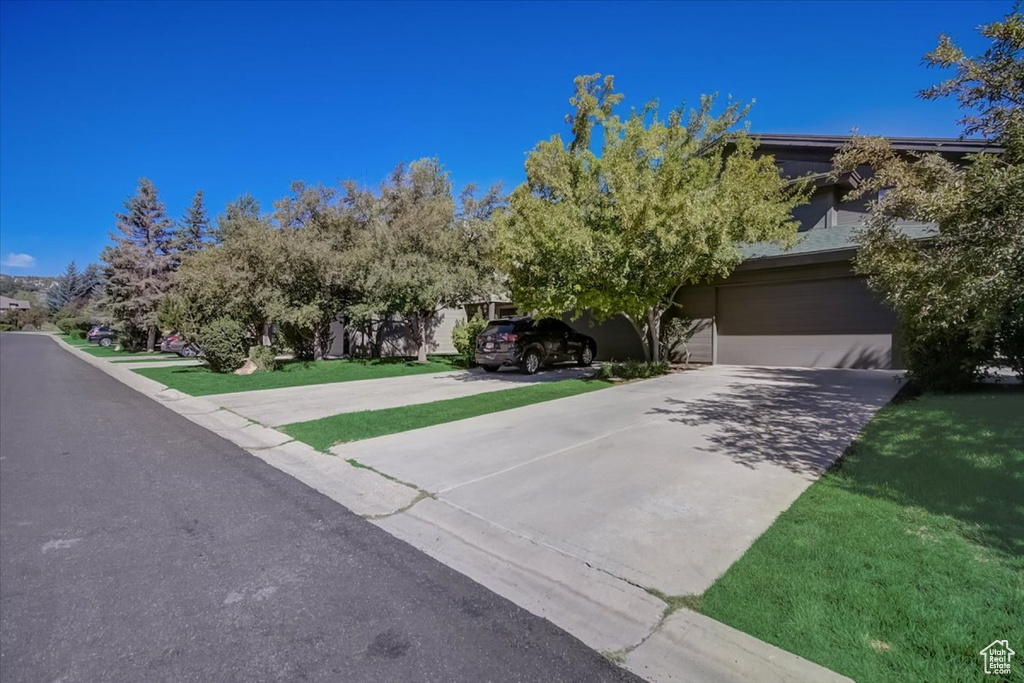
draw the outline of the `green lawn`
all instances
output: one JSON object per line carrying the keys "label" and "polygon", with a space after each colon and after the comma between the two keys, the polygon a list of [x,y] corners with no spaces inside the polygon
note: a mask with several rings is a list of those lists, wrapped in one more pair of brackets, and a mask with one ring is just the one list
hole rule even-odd
{"label": "green lawn", "polygon": [[520,388],[501,390],[452,399],[386,409],[346,413],[306,422],[295,423],[278,428],[296,439],[324,451],[341,442],[355,441],[468,418],[593,391],[609,387],[612,383],[599,380],[568,379],[559,381],[540,383]]}
{"label": "green lawn", "polygon": [[63,334],[58,334],[54,336],[56,336],[62,340],[70,345],[75,346],[88,346],[89,344],[87,340],[83,339],[73,338]]}
{"label": "green lawn", "polygon": [[213,373],[206,366],[194,366],[134,369],[135,372],[192,396],[198,396],[359,380],[384,378],[418,374],[424,374],[455,370],[454,358],[432,357],[422,364],[400,358],[379,359],[370,361],[344,359],[309,362],[285,362],[279,371],[255,374],[246,376]]}
{"label": "green lawn", "polygon": [[[991,388],[968,394],[924,397],[884,408],[863,432],[840,465],[810,487],[701,598],[701,610],[709,616],[860,681],[963,681],[984,679],[980,650],[996,639],[1010,639],[1011,648],[1024,651],[1024,390]],[[1014,680],[1024,680],[1024,659],[1014,659]]]}

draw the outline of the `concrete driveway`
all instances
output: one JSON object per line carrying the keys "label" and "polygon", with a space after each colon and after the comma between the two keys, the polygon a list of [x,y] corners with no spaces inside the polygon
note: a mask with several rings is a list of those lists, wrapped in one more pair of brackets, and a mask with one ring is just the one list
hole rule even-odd
{"label": "concrete driveway", "polygon": [[316,419],[342,413],[389,408],[461,397],[541,383],[590,376],[595,369],[573,366],[559,366],[545,369],[535,375],[524,375],[515,370],[505,370],[492,374],[479,369],[335,383],[223,394],[207,396],[206,400],[270,427]]}
{"label": "concrete driveway", "polygon": [[461,534],[452,513],[463,513],[466,539],[472,534],[510,534],[570,556],[631,583],[673,595],[704,592],[845,449],[856,434],[899,388],[897,373],[882,371],[768,368],[715,366],[481,417],[335,447],[332,452],[417,486],[434,496],[381,523],[406,538],[443,525],[448,533]]}

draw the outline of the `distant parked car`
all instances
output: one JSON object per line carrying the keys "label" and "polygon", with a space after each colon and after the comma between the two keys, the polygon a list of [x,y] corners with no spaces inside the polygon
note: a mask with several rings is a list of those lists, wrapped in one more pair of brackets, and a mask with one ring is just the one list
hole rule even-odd
{"label": "distant parked car", "polygon": [[107,325],[98,325],[92,327],[88,332],[86,336],[88,342],[97,344],[103,347],[108,347],[114,344],[117,339],[116,333]]}
{"label": "distant parked car", "polygon": [[596,342],[593,338],[577,332],[562,321],[552,318],[534,319],[530,316],[492,320],[478,336],[474,361],[488,372],[494,372],[503,366],[518,366],[525,374],[535,374],[541,366],[562,362],[574,362],[583,366],[591,365],[596,354]]}
{"label": "distant parked car", "polygon": [[199,349],[195,344],[189,343],[179,332],[173,332],[164,337],[160,345],[161,352],[175,353],[180,356],[187,357],[195,357],[199,355]]}

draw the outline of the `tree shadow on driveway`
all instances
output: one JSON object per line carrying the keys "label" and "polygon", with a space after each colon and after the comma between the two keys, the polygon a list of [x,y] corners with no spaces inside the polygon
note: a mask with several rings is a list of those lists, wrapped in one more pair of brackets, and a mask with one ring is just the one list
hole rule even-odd
{"label": "tree shadow on driveway", "polygon": [[593,367],[582,367],[574,365],[565,365],[542,368],[537,374],[531,375],[524,374],[517,368],[503,368],[493,373],[487,372],[480,368],[474,368],[458,374],[435,375],[434,379],[447,381],[472,382],[486,381],[493,383],[502,383],[527,385],[571,379],[586,379],[596,375],[597,369]]}
{"label": "tree shadow on driveway", "polygon": [[671,422],[704,430],[706,444],[695,449],[728,457],[738,464],[754,469],[764,464],[780,466],[813,479],[834,463],[877,410],[895,394],[899,386],[891,374],[867,371],[782,368],[742,368],[732,375],[735,380],[716,393],[692,399],[666,398],[666,407],[654,407],[650,413],[666,416]]}

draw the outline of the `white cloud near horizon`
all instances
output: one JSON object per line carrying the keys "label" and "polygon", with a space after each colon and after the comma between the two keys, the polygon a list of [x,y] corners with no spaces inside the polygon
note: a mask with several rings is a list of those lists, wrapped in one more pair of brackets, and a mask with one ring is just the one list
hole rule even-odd
{"label": "white cloud near horizon", "polygon": [[31,268],[36,264],[36,260],[32,255],[24,253],[18,253],[10,252],[3,260],[0,264],[6,267],[17,268]]}

